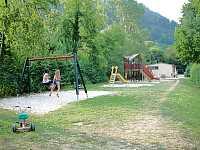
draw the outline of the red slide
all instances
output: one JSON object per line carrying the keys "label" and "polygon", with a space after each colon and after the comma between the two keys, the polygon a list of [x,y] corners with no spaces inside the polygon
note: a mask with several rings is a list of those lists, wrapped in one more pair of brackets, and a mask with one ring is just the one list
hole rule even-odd
{"label": "red slide", "polygon": [[149,67],[145,65],[143,67],[143,71],[146,76],[151,80],[156,79],[154,80],[159,80],[159,78],[154,77],[153,72],[152,73],[151,69],[147,68]]}

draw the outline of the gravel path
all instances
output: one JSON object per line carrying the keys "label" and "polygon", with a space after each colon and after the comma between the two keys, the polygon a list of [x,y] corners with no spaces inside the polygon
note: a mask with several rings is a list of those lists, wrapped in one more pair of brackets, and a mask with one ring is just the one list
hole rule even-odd
{"label": "gravel path", "polygon": [[[59,99],[56,95],[52,95],[51,98],[48,94],[50,93],[44,93],[36,94],[28,96],[22,97],[16,97],[6,98],[0,99],[0,108],[9,109],[13,110],[14,106],[19,105],[17,106],[26,107],[30,106],[31,108],[31,112],[37,114],[44,114],[55,110],[60,108],[68,103],[77,101],[77,97],[76,96],[75,91],[61,91],[59,95]],[[103,91],[89,91],[88,94],[88,98],[93,98],[98,96],[109,95],[113,94],[113,92]],[[86,100],[87,98],[86,94],[82,91],[80,91],[79,100]]]}

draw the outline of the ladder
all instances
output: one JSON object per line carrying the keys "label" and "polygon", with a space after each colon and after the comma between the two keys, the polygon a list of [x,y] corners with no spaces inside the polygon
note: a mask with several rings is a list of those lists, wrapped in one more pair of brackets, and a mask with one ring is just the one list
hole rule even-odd
{"label": "ladder", "polygon": [[110,79],[109,83],[112,84],[114,84],[116,79],[116,74],[112,74],[110,78]]}
{"label": "ladder", "polygon": [[110,78],[109,82],[110,84],[114,84],[117,76],[118,67],[116,66],[117,67],[112,66],[112,69]]}

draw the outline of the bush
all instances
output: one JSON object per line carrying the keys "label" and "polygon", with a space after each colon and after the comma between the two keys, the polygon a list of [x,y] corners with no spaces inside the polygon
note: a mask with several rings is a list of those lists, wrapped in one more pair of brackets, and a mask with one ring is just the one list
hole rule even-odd
{"label": "bush", "polygon": [[185,77],[190,77],[190,75],[192,64],[191,64],[187,66],[185,71],[184,74]]}
{"label": "bush", "polygon": [[193,64],[190,72],[191,76],[191,79],[195,84],[200,86],[200,64]]}
{"label": "bush", "polygon": [[9,54],[6,54],[2,57],[0,59],[0,91],[0,97],[9,96],[15,96],[17,93],[18,82],[18,78],[17,61],[16,63],[15,59],[11,53],[7,53]]}

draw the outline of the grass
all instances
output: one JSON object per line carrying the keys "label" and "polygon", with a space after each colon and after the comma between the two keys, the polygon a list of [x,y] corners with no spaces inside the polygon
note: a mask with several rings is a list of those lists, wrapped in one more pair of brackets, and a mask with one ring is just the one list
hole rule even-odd
{"label": "grass", "polygon": [[[1,149],[76,149],[134,149],[136,145],[128,143],[126,140],[118,138],[117,139],[110,136],[95,134],[91,129],[100,130],[109,129],[113,130],[115,128],[121,127],[123,123],[129,122],[131,120],[137,115],[139,111],[148,109],[151,110],[158,103],[159,99],[172,83],[166,82],[150,88],[149,87],[133,88],[126,89],[124,88],[101,88],[102,84],[99,85],[89,86],[89,90],[107,90],[116,91],[116,96],[104,96],[91,99],[77,103],[72,103],[46,115],[42,116],[32,116],[31,119],[36,125],[36,132],[13,134],[11,131],[11,126],[16,120],[16,115],[14,112],[0,109],[0,145],[4,147]],[[190,83],[187,81],[181,83],[177,90],[171,94],[169,101],[162,106],[161,110],[165,116],[169,116],[175,119],[177,118],[181,121],[185,121],[184,123],[190,127],[194,127],[195,132],[198,128],[198,117],[197,113],[200,106],[197,105],[200,99],[198,93],[198,89],[194,87],[190,87]],[[190,115],[183,110],[189,107],[191,113]],[[190,126],[191,120],[194,125]],[[187,95],[190,99],[185,98]],[[196,114],[195,118],[192,114]],[[194,103],[189,103],[194,100]],[[186,104],[179,104],[183,102]],[[193,94],[189,92],[197,93]],[[174,100],[178,98],[178,101]],[[190,117],[191,114],[194,117]],[[181,94],[184,93],[184,96]],[[188,94],[186,94],[187,90]],[[199,98],[199,100],[195,99]]]}
{"label": "grass", "polygon": [[[134,112],[142,105],[142,101],[139,101],[131,96],[127,96],[125,100],[123,96],[118,96],[114,97],[108,96],[103,96],[105,97],[100,97],[86,101],[82,101],[78,103],[74,103],[62,108],[58,111],[52,112],[47,115],[38,117],[37,115],[32,118],[37,127],[37,131],[31,133],[13,134],[11,131],[11,127],[12,123],[16,120],[15,114],[11,112],[3,110],[0,110],[0,142],[7,146],[5,149],[26,149],[26,146],[30,146],[34,148],[36,145],[40,149],[55,149],[59,144],[64,145],[66,141],[66,143],[70,143],[70,145],[74,145],[71,143],[78,143],[79,147],[84,148],[88,148],[87,146],[92,142],[94,147],[96,144],[98,147],[102,144],[99,142],[99,138],[92,138],[88,135],[77,130],[75,124],[80,123],[80,122],[85,125],[94,124],[98,124],[107,123],[104,125],[108,126],[112,121],[119,122],[123,120],[128,119],[129,114]],[[105,140],[101,139],[105,142]]]}
{"label": "grass", "polygon": [[169,117],[175,121],[180,123],[182,127],[190,131],[192,131],[192,135],[195,137],[200,138],[200,88],[193,85],[193,83],[189,80],[182,80],[178,87],[177,86],[176,90],[169,94],[168,99],[163,105],[161,109],[164,116]]}
{"label": "grass", "polygon": [[[98,83],[96,84],[86,83],[86,86],[87,90],[95,90],[93,89],[97,90],[101,90],[104,88],[102,87],[104,84],[108,84],[106,83]],[[75,90],[73,89],[76,88],[71,85],[65,85],[64,87],[60,87],[64,90]]]}

